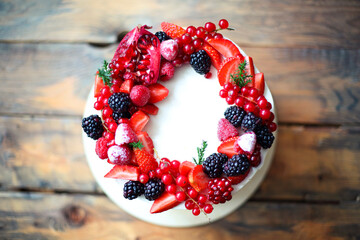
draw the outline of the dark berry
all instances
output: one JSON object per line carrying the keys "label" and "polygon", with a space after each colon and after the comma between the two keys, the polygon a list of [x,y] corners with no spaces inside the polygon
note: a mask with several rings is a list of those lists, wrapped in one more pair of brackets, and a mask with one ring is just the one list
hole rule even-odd
{"label": "dark berry", "polygon": [[217,178],[221,176],[223,172],[223,165],[227,162],[228,158],[225,154],[219,153],[214,153],[209,156],[206,159],[203,163],[203,169],[204,173],[208,175],[211,178]]}
{"label": "dark berry", "polygon": [[125,183],[123,190],[123,196],[127,199],[132,200],[136,198],[144,193],[144,185],[138,181],[129,181]]}
{"label": "dark berry", "polygon": [[170,39],[170,38],[166,33],[162,31],[159,31],[155,33],[156,37],[159,37],[157,38],[161,41],[160,42]]}
{"label": "dark berry", "polygon": [[203,75],[209,72],[210,70],[211,64],[211,60],[207,53],[206,54],[205,50],[201,50],[199,51],[192,54],[191,53],[190,64],[193,67],[196,72]]}
{"label": "dark berry", "polygon": [[266,125],[263,125],[256,128],[255,131],[257,142],[260,146],[266,149],[271,147],[275,138],[271,131],[268,129]]}
{"label": "dark berry", "polygon": [[115,93],[110,96],[108,100],[108,103],[111,109],[115,112],[126,112],[129,110],[131,101],[129,95],[125,93],[121,92],[119,93]]}
{"label": "dark berry", "polygon": [[154,179],[150,179],[145,185],[145,190],[144,194],[146,199],[150,201],[157,200],[155,199],[159,198],[164,191],[165,189],[165,187],[161,180],[156,178],[152,178]]}
{"label": "dark berry", "polygon": [[130,119],[131,115],[128,111],[124,112],[114,112],[113,111],[112,116],[115,122],[118,122],[119,119],[124,118]]}
{"label": "dark berry", "polygon": [[225,111],[224,115],[225,117],[233,126],[238,127],[240,126],[243,120],[246,115],[246,112],[241,108],[237,106],[231,106]]}
{"label": "dark berry", "polygon": [[87,136],[95,140],[96,140],[103,136],[102,135],[104,131],[104,128],[102,124],[101,118],[97,115],[89,115],[91,116],[82,119],[82,127]]}
{"label": "dark berry", "polygon": [[249,131],[254,131],[256,127],[260,126],[262,122],[261,119],[261,118],[255,116],[254,114],[250,112],[243,118],[241,125],[242,130],[246,132]]}
{"label": "dark berry", "polygon": [[238,154],[240,155],[235,155],[224,164],[223,169],[224,173],[228,176],[238,176],[246,173],[250,166],[250,164],[247,157],[243,154]]}

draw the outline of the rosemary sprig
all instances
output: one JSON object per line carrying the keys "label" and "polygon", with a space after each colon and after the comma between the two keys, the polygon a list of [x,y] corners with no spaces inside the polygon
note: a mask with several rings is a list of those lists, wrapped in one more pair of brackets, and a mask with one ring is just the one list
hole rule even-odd
{"label": "rosemary sprig", "polygon": [[233,83],[239,86],[240,88],[246,86],[247,83],[251,82],[250,77],[251,79],[252,75],[246,75],[245,69],[247,64],[247,63],[245,60],[244,62],[239,64],[237,71],[233,74],[230,74],[230,77]]}
{"label": "rosemary sprig", "polygon": [[105,59],[102,67],[98,69],[98,71],[97,75],[102,78],[103,81],[105,85],[107,85],[111,87],[112,85],[111,78],[111,74],[109,66],[108,68],[108,63]]}
{"label": "rosemary sprig", "polygon": [[193,160],[194,161],[196,165],[198,165],[202,164],[202,163],[204,160],[204,153],[207,146],[207,142],[203,140],[202,142],[202,146],[201,148],[197,147],[198,159],[197,161],[194,157]]}

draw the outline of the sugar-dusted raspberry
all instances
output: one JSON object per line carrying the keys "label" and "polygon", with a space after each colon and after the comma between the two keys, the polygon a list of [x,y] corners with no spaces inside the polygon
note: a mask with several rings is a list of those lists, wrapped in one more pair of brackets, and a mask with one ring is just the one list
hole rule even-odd
{"label": "sugar-dusted raspberry", "polygon": [[160,71],[160,80],[163,81],[167,81],[171,79],[174,76],[175,68],[172,63],[166,61],[162,61]]}
{"label": "sugar-dusted raspberry", "polygon": [[141,107],[147,104],[150,98],[150,89],[143,85],[135,85],[131,90],[130,94],[130,98],[133,104],[137,106]]}
{"label": "sugar-dusted raspberry", "polygon": [[169,61],[171,61],[175,59],[178,54],[179,50],[179,48],[177,43],[175,40],[169,39],[170,40],[163,41],[160,46],[160,52],[163,58]]}
{"label": "sugar-dusted raspberry", "polygon": [[120,146],[116,145],[112,145],[108,150],[107,154],[110,162],[114,164],[122,165],[126,165],[130,164],[131,160],[131,156],[132,154],[130,148],[125,145]]}
{"label": "sugar-dusted raspberry", "polygon": [[108,158],[107,152],[108,150],[108,145],[107,147],[108,140],[106,138],[102,137],[97,140],[95,150],[96,153],[100,159],[104,159]]}
{"label": "sugar-dusted raspberry", "polygon": [[230,137],[234,137],[239,135],[238,131],[227,119],[223,118],[219,120],[218,125],[217,134],[218,138],[220,141],[224,141],[230,138]]}
{"label": "sugar-dusted raspberry", "polygon": [[128,123],[120,123],[117,128],[115,134],[115,143],[118,145],[126,144],[139,141],[137,136]]}

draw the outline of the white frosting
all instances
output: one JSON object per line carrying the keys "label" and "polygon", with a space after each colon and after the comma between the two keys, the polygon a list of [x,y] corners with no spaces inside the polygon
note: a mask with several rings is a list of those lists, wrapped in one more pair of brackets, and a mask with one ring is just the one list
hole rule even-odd
{"label": "white frosting", "polygon": [[[160,157],[166,157],[172,160],[191,161],[193,157],[197,157],[196,148],[201,146],[202,140],[206,140],[208,144],[205,156],[215,153],[220,142],[217,138],[217,123],[223,117],[223,113],[229,105],[219,95],[220,86],[217,79],[216,70],[212,67],[212,78],[208,79],[196,73],[190,65],[186,65],[176,70],[174,78],[162,84],[169,89],[169,96],[164,100],[156,104],[159,108],[158,115],[151,117],[144,130],[148,132]],[[185,209],[183,204],[162,213],[150,214],[149,210],[153,202],[149,202],[143,197],[133,200],[127,200],[122,195],[122,187],[125,181],[113,179],[108,179],[103,177],[113,166],[101,160],[95,155],[95,141],[89,138],[83,132],[84,149],[91,169],[97,181],[107,195],[124,210],[130,214],[145,221],[164,226],[179,227],[189,227],[209,223],[209,219],[203,214],[194,217],[190,211]],[[232,200],[224,204],[214,205],[214,210],[208,217],[213,221],[220,219],[233,211],[248,199],[262,181],[271,163],[276,143],[276,131],[275,134],[275,142],[269,150],[261,149],[262,163],[256,168],[251,168],[250,173],[244,181],[234,187]],[[94,98],[91,90],[85,109],[84,117],[97,112],[93,108]],[[273,98],[266,84],[264,96],[274,106]]]}

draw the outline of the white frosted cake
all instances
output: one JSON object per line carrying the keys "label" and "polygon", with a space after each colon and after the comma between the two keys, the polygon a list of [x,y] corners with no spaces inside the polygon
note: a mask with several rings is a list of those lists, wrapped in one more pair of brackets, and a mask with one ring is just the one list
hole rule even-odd
{"label": "white frosted cake", "polygon": [[[251,64],[243,51],[239,48],[241,55],[228,56],[233,50],[228,41],[220,37],[203,40],[208,47],[188,51],[192,63],[174,67],[175,71],[163,70],[164,62],[178,65],[174,57],[159,50],[162,55],[159,74],[156,80],[146,79],[143,83],[140,76],[130,84],[124,79],[112,81],[120,86],[101,90],[108,83],[103,80],[104,86],[99,87],[97,82],[89,95],[84,113],[83,125],[84,131],[83,136],[84,148],[89,165],[97,181],[108,197],[128,213],[140,219],[155,224],[173,227],[186,227],[206,224],[222,218],[232,212],[249,198],[262,181],[271,163],[276,143],[276,124],[273,98],[261,74],[263,86],[256,83],[260,72],[254,67],[252,71],[246,68],[239,81],[225,75],[236,75],[232,68],[244,62]],[[171,24],[165,23],[161,27],[168,35],[185,34]],[[130,107],[115,121],[118,116],[111,114],[119,106],[123,107],[122,99],[130,102]],[[162,47],[173,50],[174,41],[170,39],[161,39],[164,35],[157,35]],[[238,83],[237,96],[230,100],[229,93]],[[205,58],[200,54],[207,54],[211,62],[210,66],[201,62]],[[99,69],[100,77],[105,78],[104,71],[111,69],[108,64],[103,70]],[[159,83],[169,91],[155,91]],[[212,47],[217,50],[219,58],[213,57]],[[173,159],[180,162],[180,167],[172,164]],[[205,29],[211,32],[213,26],[205,25]],[[220,194],[214,193],[215,189],[219,184]],[[220,181],[228,185],[220,189]],[[143,86],[150,89],[150,98]],[[172,167],[166,168],[168,158]],[[222,22],[220,28],[229,28]],[[193,54],[202,50],[195,59]],[[116,99],[116,94],[121,92],[122,96]],[[266,101],[260,102],[262,94]],[[115,78],[108,75],[110,82]],[[192,163],[194,157],[198,165]],[[138,116],[139,111],[146,114]],[[240,97],[246,102],[235,99]],[[153,160],[160,164],[154,165]],[[245,86],[247,92],[241,89]],[[193,66],[200,62],[200,66]],[[268,117],[270,108],[272,113]],[[153,145],[149,144],[149,138]]]}

